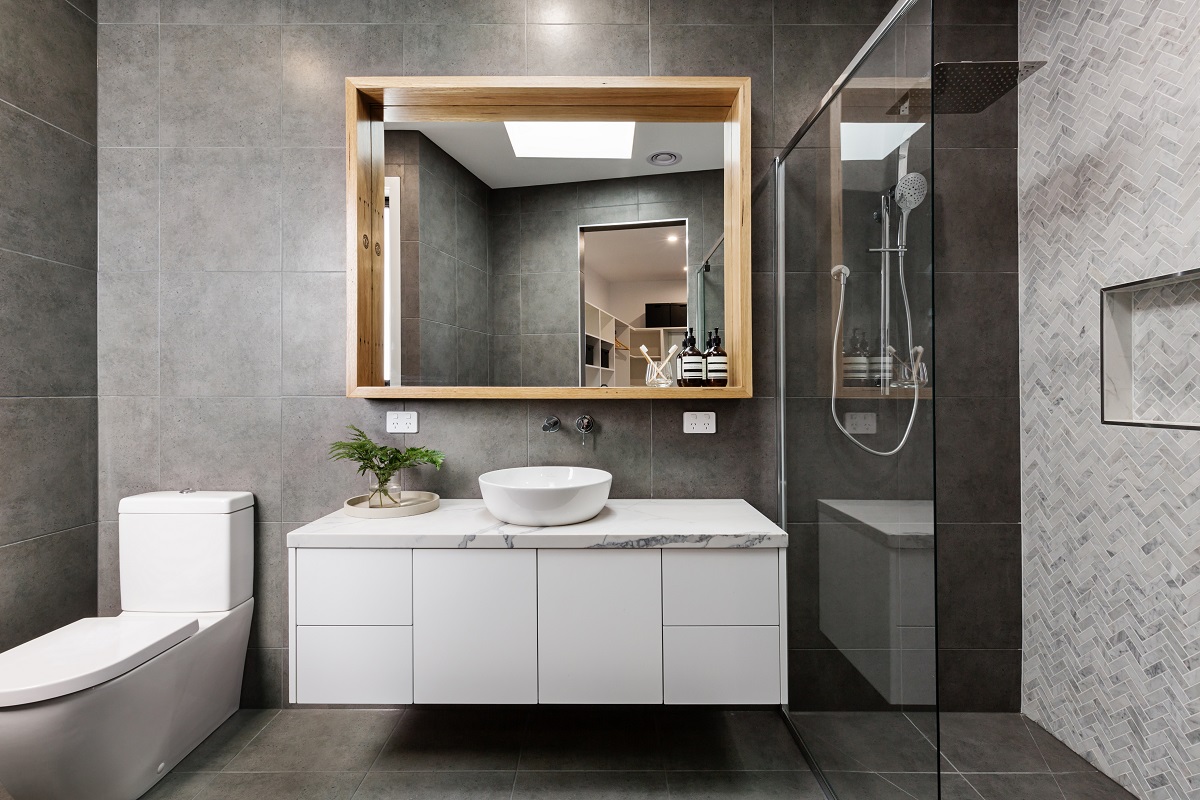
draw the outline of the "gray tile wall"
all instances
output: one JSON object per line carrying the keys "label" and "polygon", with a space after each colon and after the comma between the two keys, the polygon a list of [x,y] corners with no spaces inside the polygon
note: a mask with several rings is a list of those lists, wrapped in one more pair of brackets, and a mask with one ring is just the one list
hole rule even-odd
{"label": "gray tile wall", "polygon": [[[1022,603],[1021,599],[1020,386],[1018,375],[1018,311],[1016,153],[1017,92],[1012,91],[979,115],[943,115],[936,120],[934,201],[936,345],[936,507],[938,527],[939,697],[943,711],[1016,711],[1020,709]],[[1013,59],[1017,58],[1017,0],[946,1],[934,3],[934,61]]]}
{"label": "gray tile wall", "polygon": [[97,547],[96,200],[96,21],[84,4],[53,0],[35,4],[6,0],[0,3],[0,26],[5,44],[0,52],[0,245],[0,620],[0,652],[95,612]]}
{"label": "gray tile wall", "polygon": [[490,330],[488,292],[489,286],[487,218],[488,186],[425,136],[411,131],[388,131],[385,137],[385,158],[389,175],[401,176],[401,195],[396,211],[401,214],[401,279],[412,283],[410,291],[402,292],[402,336],[400,385],[465,386],[489,385]]}
{"label": "gray tile wall", "polygon": [[[1196,431],[1111,427],[1100,422],[1099,287],[1200,267],[1197,233],[1200,199],[1196,157],[1200,116],[1194,77],[1200,69],[1200,18],[1194,5],[1149,1],[1135,9],[1122,3],[1097,16],[1095,5],[1074,0],[1026,0],[1020,4],[1020,56],[1049,62],[1019,89],[1019,175],[1021,314],[1021,459],[1025,581],[1023,711],[1139,797],[1172,800],[1195,797],[1200,783],[1200,725],[1194,711],[1200,703],[1195,657],[1200,631],[1200,595],[1196,592],[1200,536]],[[1186,403],[1194,410],[1197,394],[1191,386]]]}
{"label": "gray tile wall", "polygon": [[494,385],[573,386],[579,383],[579,296],[581,283],[577,226],[666,219],[688,219],[689,266],[699,266],[723,229],[723,174],[718,170],[493,190],[488,224],[492,275],[492,371]]}
{"label": "gray tile wall", "polygon": [[[475,477],[486,469],[526,463],[589,463],[615,471],[614,496],[686,497],[714,490],[745,498],[772,517],[776,515],[773,306],[773,191],[767,180],[771,159],[865,40],[891,3],[854,7],[832,0],[803,4],[746,0],[732,14],[728,2],[566,2],[556,4],[551,27],[541,2],[384,4],[354,0],[251,0],[237,5],[163,3],[102,3],[99,36],[100,500],[101,603],[107,612],[116,609],[116,501],[135,492],[181,484],[254,490],[258,501],[258,612],[245,685],[246,705],[279,705],[284,699],[286,652],[283,555],[285,531],[334,509],[361,485],[350,467],[325,461],[326,447],[352,422],[381,437],[384,411],[404,407],[421,412],[421,433],[403,438],[447,451],[446,468],[409,475],[410,484],[452,496],[476,495]],[[568,70],[649,75],[747,75],[753,78],[754,399],[722,402],[374,402],[342,398],[344,301],[343,77],[367,74],[538,74]],[[601,433],[587,450],[567,434],[543,436],[540,422],[550,413],[567,420],[584,411],[598,418]],[[683,437],[679,415],[686,410],[717,410],[718,435]],[[816,690],[799,681],[792,697]]]}

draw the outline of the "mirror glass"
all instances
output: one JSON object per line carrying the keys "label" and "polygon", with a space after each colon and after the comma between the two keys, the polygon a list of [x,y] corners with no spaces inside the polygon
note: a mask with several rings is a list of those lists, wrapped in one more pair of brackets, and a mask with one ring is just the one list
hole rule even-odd
{"label": "mirror glass", "polygon": [[387,386],[646,386],[646,365],[640,346],[659,359],[693,327],[701,351],[711,330],[723,328],[724,135],[722,123],[595,122],[435,122],[385,122],[385,188],[384,373]]}

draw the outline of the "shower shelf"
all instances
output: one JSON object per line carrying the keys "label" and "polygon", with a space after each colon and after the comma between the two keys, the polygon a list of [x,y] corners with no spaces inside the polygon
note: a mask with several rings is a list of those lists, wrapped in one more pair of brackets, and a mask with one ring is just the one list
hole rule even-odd
{"label": "shower shelf", "polygon": [[1103,424],[1200,430],[1200,273],[1197,269],[1101,288],[1101,416]]}

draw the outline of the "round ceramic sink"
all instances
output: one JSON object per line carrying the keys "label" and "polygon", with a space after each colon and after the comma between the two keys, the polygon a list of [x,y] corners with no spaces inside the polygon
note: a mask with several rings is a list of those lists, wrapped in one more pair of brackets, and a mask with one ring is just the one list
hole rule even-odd
{"label": "round ceramic sink", "polygon": [[607,502],[613,476],[605,470],[579,467],[520,467],[487,472],[479,477],[481,494],[488,511],[497,518],[507,523],[534,527],[567,525],[585,521],[597,515]]}

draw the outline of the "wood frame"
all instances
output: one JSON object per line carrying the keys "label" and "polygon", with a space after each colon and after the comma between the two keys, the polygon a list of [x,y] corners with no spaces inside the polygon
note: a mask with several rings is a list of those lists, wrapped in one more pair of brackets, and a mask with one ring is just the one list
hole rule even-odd
{"label": "wood frame", "polygon": [[[724,399],[752,397],[750,78],[737,77],[545,77],[355,77],[346,79],[347,263],[347,396],[360,398],[577,399]],[[725,346],[729,354],[729,386],[705,388],[595,387],[383,386],[383,122],[438,120],[489,121],[523,119],[724,122]]]}

